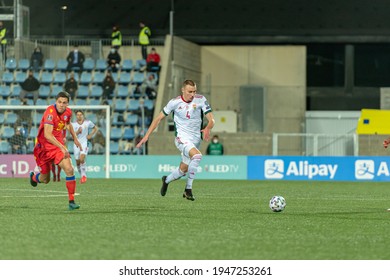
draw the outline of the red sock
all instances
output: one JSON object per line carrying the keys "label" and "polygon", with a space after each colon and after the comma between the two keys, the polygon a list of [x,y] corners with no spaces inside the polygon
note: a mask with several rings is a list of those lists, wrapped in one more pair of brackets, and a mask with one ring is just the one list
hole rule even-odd
{"label": "red sock", "polygon": [[56,168],[55,164],[51,164],[53,165],[51,166],[52,168],[51,167],[53,174],[53,176],[56,177]]}
{"label": "red sock", "polygon": [[73,177],[66,177],[66,186],[68,191],[69,201],[74,201],[74,196],[76,188],[76,185],[75,176],[71,176]]}

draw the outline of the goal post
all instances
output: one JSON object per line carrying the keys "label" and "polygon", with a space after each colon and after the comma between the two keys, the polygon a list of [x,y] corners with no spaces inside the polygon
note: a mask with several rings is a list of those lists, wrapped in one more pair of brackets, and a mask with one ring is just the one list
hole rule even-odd
{"label": "goal post", "polygon": [[[38,129],[44,112],[49,105],[0,105],[0,154],[32,154]],[[87,105],[83,106],[77,105],[69,105],[73,112],[72,122],[76,121],[75,110],[82,110],[86,118],[91,120],[98,127],[105,139],[103,150],[101,154],[105,157],[105,178],[110,178],[110,146],[111,114],[109,105]],[[94,147],[94,137],[91,141],[92,147],[90,154],[96,154]],[[73,147],[68,147],[72,155]],[[67,133],[67,139],[71,139],[69,135]]]}

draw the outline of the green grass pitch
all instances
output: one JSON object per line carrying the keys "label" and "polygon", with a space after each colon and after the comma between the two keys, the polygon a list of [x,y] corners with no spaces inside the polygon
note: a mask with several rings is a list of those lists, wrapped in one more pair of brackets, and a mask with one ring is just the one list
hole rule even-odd
{"label": "green grass pitch", "polygon": [[[76,200],[81,206],[80,210],[67,211],[67,195],[64,181],[51,183],[32,188],[27,179],[0,179],[0,235],[1,241],[0,260],[28,260],[32,259],[47,260],[150,260],[154,259],[171,260],[257,260],[351,260],[390,259],[390,244],[389,231],[390,213],[385,210],[390,207],[390,183],[312,182],[196,180],[194,184],[195,202],[182,199],[184,180],[171,183],[165,198],[159,195],[161,180],[99,179],[89,179],[85,185],[78,184]],[[286,209],[280,213],[273,213],[268,207],[268,201],[274,195],[283,195],[288,203]]]}

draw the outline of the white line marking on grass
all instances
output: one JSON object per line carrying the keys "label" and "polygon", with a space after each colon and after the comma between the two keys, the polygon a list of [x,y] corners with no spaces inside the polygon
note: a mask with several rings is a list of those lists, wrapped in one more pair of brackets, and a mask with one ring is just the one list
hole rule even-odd
{"label": "white line marking on grass", "polygon": [[[61,197],[68,196],[68,193],[64,191],[48,190],[32,190],[37,193],[35,194],[37,195],[0,195],[0,197],[5,198],[15,198],[19,197],[28,198],[38,198],[57,197]],[[30,193],[31,193],[31,190],[15,189],[0,189],[0,191],[7,191],[11,192],[16,191],[26,191]],[[80,193],[75,193],[76,196],[80,195]],[[41,194],[43,193],[53,193],[51,194]]]}

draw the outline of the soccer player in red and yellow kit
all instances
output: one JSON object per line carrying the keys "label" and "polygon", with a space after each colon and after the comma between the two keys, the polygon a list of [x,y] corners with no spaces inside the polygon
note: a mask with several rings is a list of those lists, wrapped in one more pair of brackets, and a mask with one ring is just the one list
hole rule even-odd
{"label": "soccer player in red and yellow kit", "polygon": [[50,182],[50,172],[53,163],[60,166],[66,175],[66,187],[68,191],[69,203],[69,210],[79,209],[80,205],[76,204],[74,200],[74,196],[76,188],[76,184],[73,166],[72,165],[69,152],[64,144],[63,130],[68,129],[76,146],[78,146],[81,150],[81,146],[71,124],[72,110],[68,108],[70,96],[67,92],[62,91],[57,94],[55,104],[48,106],[43,115],[38,131],[37,142],[34,148],[34,155],[38,168],[39,166],[40,173],[30,172],[30,184],[34,187],[36,187],[38,183],[45,183],[46,184]]}

